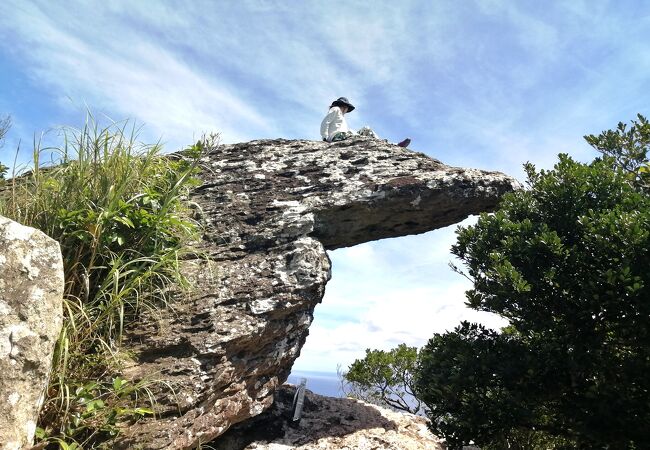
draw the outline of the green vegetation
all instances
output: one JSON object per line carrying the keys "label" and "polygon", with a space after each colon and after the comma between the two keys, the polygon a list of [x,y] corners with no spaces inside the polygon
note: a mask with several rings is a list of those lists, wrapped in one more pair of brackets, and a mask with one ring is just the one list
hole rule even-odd
{"label": "green vegetation", "polygon": [[[4,118],[0,118],[0,149],[3,146],[5,137],[11,125],[11,120],[10,116],[5,116]],[[8,169],[8,167],[4,165],[0,162],[0,183],[2,182]]]}
{"label": "green vegetation", "polygon": [[588,135],[583,137],[589,144],[608,158],[612,170],[624,172],[629,178],[632,185],[638,190],[647,194],[650,194],[650,169],[648,153],[650,149],[650,124],[646,118],[639,114],[637,120],[633,120],[629,129],[626,124],[619,122],[616,130],[607,130],[598,135]]}
{"label": "green vegetation", "polygon": [[[464,262],[474,287],[466,293],[469,307],[494,313],[509,319],[510,325],[499,332],[463,321],[454,331],[435,335],[421,351],[413,371],[416,396],[425,404],[432,431],[445,439],[451,450],[473,443],[485,450],[510,449],[636,449],[646,445],[648,424],[650,420],[650,341],[650,168],[647,154],[650,147],[650,125],[642,115],[629,126],[620,123],[617,129],[584,138],[603,155],[589,164],[581,164],[562,154],[553,169],[539,171],[527,163],[528,189],[505,195],[496,214],[483,214],[475,225],[458,229],[458,239],[451,251]],[[376,395],[400,384],[387,353],[367,350],[366,358],[355,362],[346,376],[359,387]]]}
{"label": "green vegetation", "polygon": [[[117,424],[135,420],[154,411],[147,395],[147,384],[154,380],[124,380],[120,371],[124,357],[119,350],[124,328],[144,310],[155,310],[170,301],[172,294],[187,285],[179,269],[179,262],[197,235],[198,227],[189,217],[184,200],[196,180],[198,156],[215,140],[200,141],[186,153],[187,159],[172,159],[160,156],[161,146],[143,145],[136,141],[137,130],[126,123],[101,128],[91,119],[82,130],[64,129],[62,148],[42,148],[35,144],[33,170],[7,182],[0,198],[0,214],[43,231],[61,244],[65,273],[64,326],[56,346],[51,380],[40,419],[38,436],[53,448],[92,448],[117,433]],[[41,155],[56,153],[57,166],[43,168],[40,163]]]}
{"label": "green vegetation", "polygon": [[617,130],[585,138],[604,155],[590,164],[581,164],[562,154],[553,170],[537,172],[532,165],[526,165],[529,189],[505,196],[496,215],[482,215],[476,225],[460,229],[452,252],[464,262],[475,287],[466,294],[470,308],[493,312],[509,319],[511,325],[499,334],[465,322],[453,332],[434,336],[422,351],[416,382],[418,395],[430,409],[431,428],[455,447],[472,440],[484,448],[531,448],[515,442],[523,435],[546,442],[538,448],[638,448],[645,443],[650,415],[650,334],[647,327],[650,314],[650,200],[647,189],[648,150],[650,141],[650,126],[641,115],[628,131],[622,123]]}
{"label": "green vegetation", "polygon": [[390,351],[373,350],[367,349],[366,356],[362,359],[354,361],[346,373],[341,374],[343,381],[342,385],[345,393],[349,396],[363,400],[370,403],[389,406],[394,409],[416,414],[422,411],[422,404],[414,395],[414,384],[413,375],[416,367],[418,356],[418,349],[401,344]]}

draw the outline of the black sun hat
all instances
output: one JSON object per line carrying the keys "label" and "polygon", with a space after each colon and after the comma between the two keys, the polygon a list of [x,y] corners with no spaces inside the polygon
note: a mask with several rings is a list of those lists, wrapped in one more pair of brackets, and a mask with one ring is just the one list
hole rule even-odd
{"label": "black sun hat", "polygon": [[355,108],[348,100],[348,99],[344,97],[340,97],[332,103],[330,107],[337,106],[345,106],[348,108],[348,112],[352,112]]}

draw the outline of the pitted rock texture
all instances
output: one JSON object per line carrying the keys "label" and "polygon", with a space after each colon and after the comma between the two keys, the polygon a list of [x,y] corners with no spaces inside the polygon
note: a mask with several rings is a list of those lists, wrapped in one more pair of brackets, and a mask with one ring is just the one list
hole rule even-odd
{"label": "pitted rock texture", "polygon": [[449,167],[422,154],[375,139],[359,137],[333,144],[301,140],[264,140],[221,147],[203,160],[202,185],[196,189],[191,199],[206,226],[201,247],[210,258],[186,262],[186,271],[199,290],[176,303],[172,309],[145,317],[129,330],[127,349],[134,358],[134,365],[127,370],[127,376],[155,378],[166,383],[153,385],[159,416],[126,428],[116,444],[116,448],[191,449],[225,432],[233,424],[258,415],[272,404],[274,392],[286,379],[306,339],[316,305],[321,301],[330,273],[330,261],[325,251],[378,239],[425,232],[459,222],[471,214],[493,210],[504,193],[520,187],[515,180],[501,173]]}
{"label": "pitted rock texture", "polygon": [[63,266],[59,244],[41,232],[0,216],[0,450],[16,450],[26,448],[32,444],[39,410],[43,401],[50,371],[54,347],[62,326],[62,302],[64,283]]}
{"label": "pitted rock texture", "polygon": [[293,422],[293,400],[296,386],[284,385],[276,391],[274,405],[259,416],[232,427],[223,435],[209,445],[215,450],[394,450],[444,450],[443,441],[432,434],[428,429],[426,419],[411,414],[399,413],[354,399],[325,397],[306,391],[301,419]]}

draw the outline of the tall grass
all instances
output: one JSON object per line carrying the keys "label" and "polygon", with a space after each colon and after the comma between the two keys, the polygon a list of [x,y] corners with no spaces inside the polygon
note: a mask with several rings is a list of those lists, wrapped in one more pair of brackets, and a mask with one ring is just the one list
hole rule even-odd
{"label": "tall grass", "polygon": [[[195,181],[198,159],[205,145],[201,141],[192,147],[187,158],[174,160],[161,156],[160,145],[144,145],[137,141],[137,129],[127,122],[101,127],[90,116],[82,130],[65,128],[62,133],[62,146],[55,148],[42,148],[39,142],[34,142],[34,168],[24,175],[8,180],[0,197],[0,214],[41,230],[61,244],[65,274],[64,325],[56,345],[52,375],[40,419],[39,437],[55,448],[93,447],[100,441],[115,434],[118,422],[135,419],[152,411],[138,403],[137,397],[146,392],[141,385],[121,378],[119,352],[125,326],[134,320],[143,309],[157,309],[169,302],[171,289],[187,285],[179,270],[179,260],[187,247],[197,236],[197,224],[189,218],[184,200]],[[53,153],[57,165],[43,168],[41,158]]]}

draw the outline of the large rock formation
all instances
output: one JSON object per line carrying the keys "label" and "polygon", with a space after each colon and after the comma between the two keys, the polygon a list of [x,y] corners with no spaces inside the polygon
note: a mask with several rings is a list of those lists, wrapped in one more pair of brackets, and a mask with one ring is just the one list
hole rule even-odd
{"label": "large rock formation", "polygon": [[41,232],[22,225],[0,216],[0,450],[16,450],[28,447],[33,441],[39,409],[43,400],[51,367],[52,353],[62,325],[63,267],[59,244]]}
{"label": "large rock formation", "polygon": [[221,147],[203,160],[202,186],[197,188],[192,198],[206,225],[202,246],[209,258],[187,262],[186,270],[199,290],[176,303],[173,309],[146,316],[128,332],[128,349],[136,361],[126,375],[159,379],[166,383],[153,385],[159,416],[127,428],[116,445],[123,448],[190,449],[225,432],[233,424],[259,414],[271,405],[275,388],[284,382],[307,337],[315,306],[321,301],[331,270],[326,251],[378,239],[424,232],[459,222],[471,214],[493,210],[502,194],[518,187],[517,181],[500,173],[449,167],[422,154],[369,138],[357,138],[333,144],[311,141],[265,140]]}
{"label": "large rock formation", "polygon": [[442,440],[434,436],[428,429],[426,419],[415,415],[396,412],[357,400],[346,398],[334,398],[317,395],[307,390],[300,421],[292,421],[293,403],[295,387],[284,385],[276,391],[273,406],[259,416],[234,426],[209,446],[215,450],[393,450],[443,450]]}

